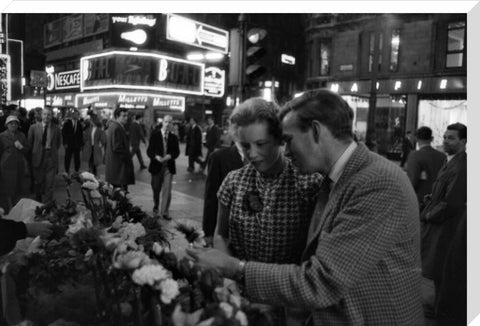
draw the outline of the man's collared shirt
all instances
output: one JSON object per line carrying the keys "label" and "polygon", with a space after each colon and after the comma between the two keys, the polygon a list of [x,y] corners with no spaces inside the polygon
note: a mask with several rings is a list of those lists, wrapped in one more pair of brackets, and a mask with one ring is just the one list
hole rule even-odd
{"label": "man's collared shirt", "polygon": [[358,145],[355,141],[352,141],[341,156],[338,159],[333,166],[328,174],[328,177],[332,180],[331,189],[338,182],[348,161],[352,155],[354,151]]}

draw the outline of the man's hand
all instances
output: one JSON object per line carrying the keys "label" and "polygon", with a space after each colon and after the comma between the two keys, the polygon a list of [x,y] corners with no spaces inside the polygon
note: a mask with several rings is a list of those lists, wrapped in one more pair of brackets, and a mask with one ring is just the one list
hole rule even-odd
{"label": "man's hand", "polygon": [[39,236],[42,238],[48,238],[51,234],[53,230],[52,229],[52,224],[50,223],[42,223],[36,222],[34,223],[25,223],[27,231],[27,236],[30,237],[34,237]]}
{"label": "man's hand", "polygon": [[158,162],[163,163],[163,161],[164,161],[162,157],[158,155],[155,155],[155,158]]}
{"label": "man's hand", "polygon": [[163,157],[163,161],[167,161],[171,159],[172,158],[170,154],[168,154]]}
{"label": "man's hand", "polygon": [[24,149],[23,148],[23,145],[19,142],[21,141],[16,140],[14,143],[15,147],[20,150]]}
{"label": "man's hand", "polygon": [[187,256],[191,259],[198,265],[202,268],[215,269],[221,274],[225,277],[233,279],[237,271],[239,265],[239,261],[238,259],[228,255],[221,251],[216,249],[195,247],[187,248],[186,251]]}

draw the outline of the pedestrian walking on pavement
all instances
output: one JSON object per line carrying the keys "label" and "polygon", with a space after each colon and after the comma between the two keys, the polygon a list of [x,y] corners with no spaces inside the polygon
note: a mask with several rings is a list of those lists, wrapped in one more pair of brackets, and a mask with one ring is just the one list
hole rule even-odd
{"label": "pedestrian walking on pavement", "polygon": [[[447,161],[439,172],[433,185],[431,197],[427,202],[420,216],[422,222],[421,235],[422,273],[425,285],[434,283],[435,293],[439,293],[441,289],[441,279],[447,251],[452,242],[466,205],[467,199],[467,155],[466,151],[467,133],[467,127],[459,122],[448,126],[444,134],[443,147],[448,156]],[[436,302],[425,302],[426,307],[432,309],[426,311],[435,316],[434,306]],[[426,286],[424,291],[432,287]]]}
{"label": "pedestrian walking on pavement", "polygon": [[62,138],[60,129],[57,124],[52,122],[53,114],[51,107],[46,107],[41,114],[42,120],[29,128],[28,139],[32,152],[32,161],[34,181],[35,195],[36,200],[40,202],[46,203],[53,200],[53,194],[55,186],[55,176],[58,171],[58,151],[61,145]]}
{"label": "pedestrian walking on pavement", "polygon": [[203,171],[203,167],[204,161],[201,159],[202,155],[202,130],[198,123],[196,118],[191,117],[189,121],[189,128],[187,132],[186,139],[186,154],[188,157],[188,166],[187,170],[191,173],[193,173],[195,169],[194,168],[194,162],[198,163]]}
{"label": "pedestrian walking on pavement", "polygon": [[84,132],[84,140],[83,159],[88,165],[90,172],[97,176],[99,166],[105,163],[106,139],[106,135],[104,130],[102,124],[97,115],[91,115],[90,124]]}
{"label": "pedestrian walking on pavement", "polygon": [[72,155],[74,160],[74,169],[78,174],[80,167],[80,152],[83,147],[84,142],[83,135],[83,126],[79,120],[79,111],[75,108],[71,113],[71,118],[66,120],[63,125],[62,128],[63,143],[65,150],[64,165],[66,174],[69,174]]}
{"label": "pedestrian walking on pavement", "polygon": [[222,132],[220,128],[216,125],[212,116],[208,116],[207,119],[207,124],[205,142],[205,146],[207,149],[207,153],[203,164],[203,168],[205,168],[207,163],[210,156],[221,144],[221,138]]}
{"label": "pedestrian walking on pavement", "polygon": [[[171,194],[173,175],[177,174],[175,160],[179,156],[180,151],[178,138],[173,131],[172,116],[166,115],[163,120],[163,123],[159,123],[152,132],[147,150],[147,154],[150,159],[149,171],[151,174],[151,183],[153,194],[154,204],[153,211],[155,216],[159,215],[168,220],[172,220],[168,212],[171,200]],[[160,198],[161,192],[161,205],[159,212]]]}
{"label": "pedestrian walking on pavement", "polygon": [[114,120],[111,121],[107,130],[107,140],[105,160],[106,181],[113,185],[115,187],[119,187],[128,192],[128,185],[135,184],[135,178],[133,168],[133,163],[130,148],[130,142],[125,127],[128,117],[128,110],[125,108],[116,108],[114,111]]}
{"label": "pedestrian walking on pavement", "polygon": [[22,187],[24,183],[23,180],[26,169],[26,156],[30,148],[25,135],[19,130],[20,120],[15,116],[11,115],[5,119],[7,128],[4,132],[0,133],[0,205],[7,213],[14,206],[24,193]]}
{"label": "pedestrian walking on pavement", "polygon": [[140,148],[140,144],[143,143],[145,144],[145,133],[143,125],[140,123],[143,117],[141,114],[137,114],[131,124],[129,128],[129,133],[131,148],[132,158],[136,155],[140,165],[140,169],[144,169],[146,168]]}

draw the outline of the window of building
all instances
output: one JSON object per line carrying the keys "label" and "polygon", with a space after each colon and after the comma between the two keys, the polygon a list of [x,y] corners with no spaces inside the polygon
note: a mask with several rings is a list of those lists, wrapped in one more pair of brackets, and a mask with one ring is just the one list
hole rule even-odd
{"label": "window of building", "polygon": [[448,68],[459,67],[463,66],[465,47],[465,21],[458,22],[448,23],[448,40],[446,56],[446,67]]}
{"label": "window of building", "polygon": [[399,49],[400,47],[400,29],[396,29],[392,30],[391,44],[390,61],[390,71],[394,72],[398,70]]}
{"label": "window of building", "polygon": [[383,44],[383,33],[379,33],[379,37],[378,52],[378,71],[381,71],[382,63]]}
{"label": "window of building", "polygon": [[314,52],[313,43],[312,41],[311,41],[307,43],[307,51],[308,55],[307,66],[307,76],[311,77],[314,75],[313,72],[313,59],[315,56]]}
{"label": "window of building", "polygon": [[324,38],[320,39],[319,38],[317,56],[318,60],[319,74],[322,76],[329,75],[330,73],[330,69],[331,47],[331,39],[322,39]]}
{"label": "window of building", "polygon": [[368,72],[372,72],[373,66],[374,55],[375,47],[375,34],[374,32],[370,32],[369,43],[369,55],[368,68]]}

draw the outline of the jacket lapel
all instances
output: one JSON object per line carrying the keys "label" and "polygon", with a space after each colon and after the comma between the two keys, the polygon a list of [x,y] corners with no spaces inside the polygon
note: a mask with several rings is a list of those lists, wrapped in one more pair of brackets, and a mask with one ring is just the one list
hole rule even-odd
{"label": "jacket lapel", "polygon": [[357,147],[348,161],[337,183],[333,185],[333,187],[330,192],[328,200],[322,212],[317,210],[318,207],[316,207],[312,217],[312,224],[314,219],[321,219],[307,240],[307,243],[304,252],[302,256],[302,260],[306,260],[314,253],[322,231],[328,225],[334,217],[335,213],[331,214],[332,211],[338,203],[338,198],[348,184],[348,180],[358,171],[360,167],[367,159],[369,150],[362,144],[358,143]]}

